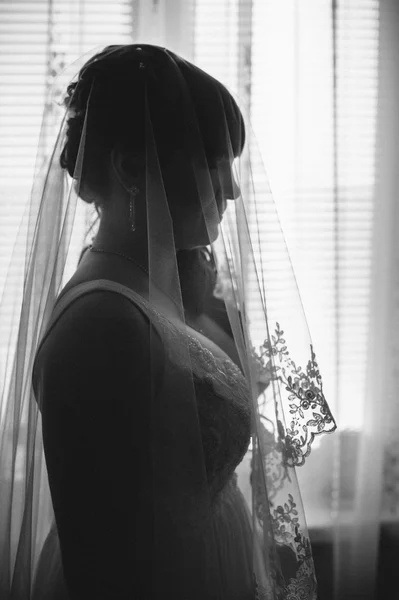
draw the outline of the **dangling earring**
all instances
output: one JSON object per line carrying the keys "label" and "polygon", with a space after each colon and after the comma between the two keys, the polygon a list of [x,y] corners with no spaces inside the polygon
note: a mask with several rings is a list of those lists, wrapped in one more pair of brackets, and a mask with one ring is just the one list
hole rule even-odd
{"label": "dangling earring", "polygon": [[138,187],[134,185],[128,190],[130,195],[129,212],[129,222],[132,233],[136,230],[135,213],[135,200],[137,195],[139,191]]}

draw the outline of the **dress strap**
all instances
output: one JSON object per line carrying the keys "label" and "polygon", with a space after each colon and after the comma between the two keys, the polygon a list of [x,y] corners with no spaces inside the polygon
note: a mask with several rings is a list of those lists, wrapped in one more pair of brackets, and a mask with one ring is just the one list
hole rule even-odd
{"label": "dress strap", "polygon": [[79,298],[94,291],[112,291],[123,295],[130,300],[144,312],[147,317],[149,316],[149,308],[144,298],[126,286],[122,284],[106,279],[98,279],[78,284],[69,290],[56,302],[42,338],[39,343],[36,353],[38,353],[40,348],[58,320],[70,305]]}

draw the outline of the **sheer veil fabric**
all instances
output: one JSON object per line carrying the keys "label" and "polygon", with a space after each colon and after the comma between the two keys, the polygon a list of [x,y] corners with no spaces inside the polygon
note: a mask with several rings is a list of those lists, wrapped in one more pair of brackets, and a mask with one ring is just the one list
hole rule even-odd
{"label": "sheer veil fabric", "polygon": [[[239,107],[239,101],[219,82],[173,52],[156,46],[134,44],[97,49],[69,66],[57,80],[51,99],[52,110],[43,121],[40,147],[46,149],[44,162],[38,163],[32,190],[17,238],[0,307],[2,339],[7,341],[1,359],[0,469],[0,595],[3,600],[30,600],[48,536],[58,537],[43,444],[40,376],[36,396],[31,383],[36,352],[49,326],[73,247],[77,242],[76,217],[79,198],[89,202],[92,189],[90,177],[99,108],[109,121],[109,136],[104,145],[112,138],[115,101],[125,115],[123,145],[135,156],[141,157],[145,183],[136,199],[137,226],[131,235],[145,238],[146,253],[138,258],[148,272],[148,304],[155,307],[160,291],[172,300],[180,325],[189,321],[183,301],[176,255],[179,243],[174,226],[177,214],[196,215],[196,227],[187,226],[193,246],[209,246],[219,275],[215,293],[224,303],[239,359],[240,374],[246,386],[251,428],[245,457],[251,465],[246,493],[240,480],[234,482],[240,496],[242,519],[250,523],[247,556],[253,572],[253,598],[316,600],[317,587],[310,543],[295,470],[309,457],[315,436],[335,430],[335,423],[323,393],[323,384],[279,218],[249,119]],[[225,582],[229,575],[222,557],[229,541],[221,536],[215,518],[216,493],[210,484],[198,410],[196,377],[189,337],[181,336],[169,348],[185,374],[179,385],[183,399],[176,409],[150,388],[150,434],[142,451],[151,456],[152,502],[153,569],[150,598],[230,599]],[[184,207],[174,200],[174,184],[166,173],[175,156],[180,157],[182,179],[179,184],[192,190]],[[77,156],[63,155],[71,119],[80,127]],[[268,235],[260,234],[258,223],[266,214]],[[184,557],[184,569],[172,564],[174,556]],[[169,432],[176,430],[173,444],[164,444]],[[150,344],[159,343],[151,329]]]}

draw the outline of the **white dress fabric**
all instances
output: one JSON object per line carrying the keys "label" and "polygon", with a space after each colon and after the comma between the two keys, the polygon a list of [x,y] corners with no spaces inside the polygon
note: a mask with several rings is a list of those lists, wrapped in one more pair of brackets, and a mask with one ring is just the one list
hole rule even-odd
{"label": "white dress fabric", "polygon": [[[258,597],[256,580],[253,571],[253,536],[250,512],[246,501],[237,484],[236,468],[243,458],[248,449],[251,431],[249,397],[246,381],[239,367],[222,353],[218,356],[205,347],[198,339],[179,329],[167,318],[153,309],[143,297],[123,285],[107,280],[96,280],[77,285],[68,291],[56,305],[48,327],[37,352],[32,381],[40,370],[45,369],[48,356],[46,349],[53,336],[57,336],[57,324],[72,303],[84,295],[102,290],[122,294],[134,303],[153,324],[164,342],[166,367],[158,396],[161,401],[169,404],[168,411],[173,415],[184,398],[179,398],[182,378],[193,375],[194,380],[209,489],[212,503],[213,524],[217,542],[223,597],[232,600],[253,600]],[[54,524],[48,536],[40,558],[34,588],[33,600],[69,600],[63,577],[60,548],[56,525]],[[191,361],[190,370],[179,360],[179,346],[183,335],[188,335]],[[166,423],[164,433],[166,441],[178,435],[178,430],[169,431]],[[170,547],[170,554],[165,560],[174,560],[176,555]],[[36,401],[41,405],[41,401],[35,388]],[[261,562],[258,548],[254,552]]]}

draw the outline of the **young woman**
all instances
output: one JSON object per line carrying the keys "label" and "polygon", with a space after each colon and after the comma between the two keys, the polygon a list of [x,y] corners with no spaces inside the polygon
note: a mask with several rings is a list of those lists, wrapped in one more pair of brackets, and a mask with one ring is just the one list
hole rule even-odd
{"label": "young woman", "polygon": [[[315,434],[335,427],[323,392],[284,241],[260,160],[253,160],[253,144],[243,156],[247,135],[242,114],[229,90],[205,72],[163,47],[136,45],[107,47],[85,62],[63,96],[66,110],[45,176],[40,175],[33,199],[39,198],[35,240],[24,293],[20,332],[34,321],[41,338],[20,335],[18,360],[34,355],[32,374],[34,397],[41,416],[42,436],[31,395],[26,448],[27,463],[21,518],[13,523],[18,553],[8,539],[3,555],[11,557],[0,585],[13,573],[10,598],[89,600],[167,599],[192,600],[316,599],[316,580],[294,470],[308,455]],[[54,302],[53,288],[65,263],[77,198],[94,205],[100,217],[99,229],[73,275]],[[251,507],[245,498],[235,469],[251,452]],[[260,241],[255,224],[261,209],[268,221],[268,236]],[[215,309],[216,267],[224,283]],[[17,404],[17,386],[10,391],[9,407]],[[2,506],[14,507],[19,487]],[[238,180],[242,163],[246,174],[241,191]],[[256,274],[248,300],[248,273]],[[29,371],[19,368],[16,372],[23,379]],[[255,351],[255,339],[265,342]]]}

